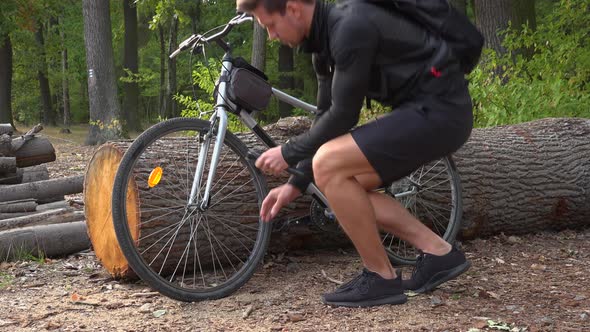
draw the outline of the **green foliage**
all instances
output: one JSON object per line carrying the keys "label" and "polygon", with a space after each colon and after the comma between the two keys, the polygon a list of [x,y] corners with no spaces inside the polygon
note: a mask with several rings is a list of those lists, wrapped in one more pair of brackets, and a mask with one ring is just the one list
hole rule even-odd
{"label": "green foliage", "polygon": [[474,105],[476,126],[482,127],[523,122],[546,117],[590,117],[590,50],[587,46],[590,42],[590,4],[584,0],[562,0],[539,24],[535,32],[528,29],[509,29],[505,32],[504,45],[509,51],[507,55],[499,56],[490,50],[486,50],[482,62],[470,76],[470,89]]}
{"label": "green foliage", "polygon": [[4,272],[0,272],[0,289],[3,289],[7,287],[13,283],[14,278],[13,276],[9,274]]}

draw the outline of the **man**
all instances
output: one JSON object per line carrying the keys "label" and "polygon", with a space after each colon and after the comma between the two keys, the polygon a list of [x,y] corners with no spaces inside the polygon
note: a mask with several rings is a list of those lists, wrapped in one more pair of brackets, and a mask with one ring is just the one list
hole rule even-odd
{"label": "man", "polygon": [[[472,107],[466,81],[457,61],[443,42],[418,24],[400,14],[363,1],[350,1],[336,5],[324,3],[319,0],[237,0],[237,10],[254,14],[258,22],[267,29],[269,37],[292,47],[299,46],[311,54],[318,79],[318,109],[320,113],[309,131],[261,155],[255,165],[266,173],[277,174],[300,161],[298,168],[305,169],[312,157],[313,178],[326,197],[341,226],[352,241],[362,260],[365,269],[356,278],[322,297],[324,303],[334,306],[367,306],[405,303],[404,288],[422,292],[428,291],[466,271],[470,265],[465,256],[416,219],[395,199],[373,191],[384,184],[403,177],[421,165],[456,151],[469,137],[472,127]],[[392,266],[380,241],[379,228],[406,240],[424,253],[411,280],[403,282]],[[270,191],[262,204],[261,219],[271,221],[282,207],[299,196],[311,179],[311,175],[306,178],[292,177],[288,183]],[[358,122],[360,110],[366,97],[394,106],[394,112],[350,131]]]}

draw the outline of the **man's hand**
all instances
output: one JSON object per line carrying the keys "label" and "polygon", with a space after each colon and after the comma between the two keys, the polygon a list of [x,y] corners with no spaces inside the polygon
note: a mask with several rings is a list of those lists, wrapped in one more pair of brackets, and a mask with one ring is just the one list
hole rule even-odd
{"label": "man's hand", "polygon": [[278,175],[284,170],[288,168],[288,165],[284,159],[281,150],[281,146],[277,146],[266,151],[256,160],[255,165],[258,168],[263,172],[267,174]]}
{"label": "man's hand", "polygon": [[301,192],[294,186],[290,184],[285,184],[271,190],[263,201],[261,209],[260,214],[262,221],[267,222],[273,219],[279,212],[282,207],[288,204],[301,195]]}

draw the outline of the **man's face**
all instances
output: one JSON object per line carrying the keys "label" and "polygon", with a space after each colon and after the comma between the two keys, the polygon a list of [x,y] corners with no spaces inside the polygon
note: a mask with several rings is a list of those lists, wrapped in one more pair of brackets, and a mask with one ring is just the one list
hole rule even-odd
{"label": "man's face", "polygon": [[301,3],[297,1],[287,1],[286,10],[284,16],[277,12],[270,14],[261,4],[251,13],[257,18],[259,24],[267,30],[270,39],[273,40],[277,39],[282,43],[291,47],[294,47],[301,43],[305,36],[305,33],[301,19]]}

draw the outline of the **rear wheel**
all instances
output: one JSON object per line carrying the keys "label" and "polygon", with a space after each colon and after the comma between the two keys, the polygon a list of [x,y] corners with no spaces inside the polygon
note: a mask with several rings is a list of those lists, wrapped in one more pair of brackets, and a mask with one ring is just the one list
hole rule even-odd
{"label": "rear wheel", "polygon": [[[451,156],[448,156],[421,166],[409,176],[395,182],[385,188],[385,192],[394,197],[419,220],[427,226],[434,232],[448,242],[453,244],[461,226],[462,210],[462,204],[460,178]],[[392,263],[402,265],[412,265],[416,263],[416,257],[419,253],[415,247],[390,233],[382,233],[382,242]]]}
{"label": "rear wheel", "polygon": [[[112,201],[114,227],[120,247],[133,271],[152,287],[166,296],[183,301],[194,301],[224,297],[240,288],[252,275],[264,256],[270,236],[271,225],[260,220],[259,216],[260,206],[267,192],[265,181],[247,155],[247,147],[231,133],[226,134],[210,195],[210,200],[207,208],[200,208],[200,196],[197,204],[189,206],[188,201],[202,143],[210,131],[210,123],[199,119],[179,118],[165,121],[148,129],[135,140],[123,157],[115,178]],[[206,182],[210,166],[207,161],[201,183],[202,190]],[[206,160],[211,161],[212,143]]]}

